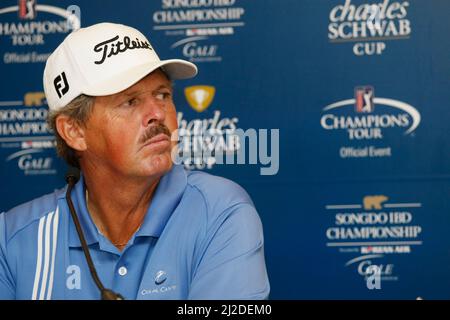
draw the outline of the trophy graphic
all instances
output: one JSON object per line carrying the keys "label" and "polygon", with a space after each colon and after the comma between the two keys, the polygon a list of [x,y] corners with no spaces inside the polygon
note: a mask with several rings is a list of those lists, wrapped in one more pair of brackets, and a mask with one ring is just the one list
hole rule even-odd
{"label": "trophy graphic", "polygon": [[198,86],[192,86],[185,88],[185,95],[188,102],[192,108],[198,112],[201,112],[208,108],[212,101],[214,97],[215,93],[215,88],[212,86],[208,86],[200,85]]}

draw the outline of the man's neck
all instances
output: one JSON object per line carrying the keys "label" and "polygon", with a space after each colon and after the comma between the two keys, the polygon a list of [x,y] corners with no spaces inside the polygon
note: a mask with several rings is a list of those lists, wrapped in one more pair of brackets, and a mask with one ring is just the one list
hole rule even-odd
{"label": "man's neck", "polygon": [[119,178],[87,171],[84,175],[85,185],[87,194],[86,201],[88,210],[94,222],[101,233],[106,237],[120,250],[124,248],[132,236],[139,228],[143,221],[151,202],[155,190],[161,177],[151,177],[143,179],[127,179]]}

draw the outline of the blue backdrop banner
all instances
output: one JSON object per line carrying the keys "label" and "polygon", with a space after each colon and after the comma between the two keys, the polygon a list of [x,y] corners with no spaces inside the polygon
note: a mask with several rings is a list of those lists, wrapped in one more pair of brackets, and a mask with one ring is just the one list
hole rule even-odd
{"label": "blue backdrop banner", "polygon": [[[189,80],[176,82],[174,96],[185,156],[180,159],[187,168],[224,176],[241,184],[253,198],[264,225],[266,258],[271,286],[270,299],[450,299],[450,276],[446,266],[450,265],[450,125],[450,41],[448,36],[450,0],[144,0],[123,1],[77,0],[3,0],[0,4],[0,211],[5,211],[19,204],[64,186],[65,163],[55,154],[55,140],[46,123],[48,108],[43,90],[42,75],[47,57],[66,36],[76,28],[107,21],[133,26],[145,34],[162,58],[181,58],[197,63],[199,75]],[[215,139],[204,139],[197,150],[190,137],[197,132],[215,132]],[[238,157],[222,161],[216,154]]]}

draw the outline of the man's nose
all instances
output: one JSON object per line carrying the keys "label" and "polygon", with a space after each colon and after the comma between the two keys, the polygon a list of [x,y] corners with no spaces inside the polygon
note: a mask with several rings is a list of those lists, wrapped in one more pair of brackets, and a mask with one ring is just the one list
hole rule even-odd
{"label": "man's nose", "polygon": [[143,117],[143,126],[147,126],[152,123],[156,121],[157,122],[163,123],[165,120],[166,112],[167,106],[166,108],[166,103],[162,101],[159,101],[155,98],[151,96],[147,98],[144,104],[143,109],[144,116]]}

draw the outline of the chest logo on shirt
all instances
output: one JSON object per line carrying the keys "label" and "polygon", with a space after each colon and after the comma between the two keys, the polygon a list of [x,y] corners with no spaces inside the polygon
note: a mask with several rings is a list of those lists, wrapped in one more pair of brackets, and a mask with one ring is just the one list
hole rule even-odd
{"label": "chest logo on shirt", "polygon": [[159,285],[165,282],[167,278],[167,273],[165,271],[161,270],[157,272],[155,276],[155,284],[158,285]]}
{"label": "chest logo on shirt", "polygon": [[[144,289],[140,292],[143,296],[147,295],[164,294],[170,294],[178,289],[176,284],[170,284],[170,281],[167,281],[168,277],[167,272],[163,270],[161,270],[157,272],[156,273],[154,277],[154,283],[158,286],[156,287]],[[161,285],[164,283],[165,281],[165,285]]]}
{"label": "chest logo on shirt", "polygon": [[73,290],[75,289],[80,290],[81,288],[81,271],[79,266],[77,265],[69,265],[66,270],[66,274],[68,274],[68,276],[66,282],[66,286],[69,290]]}

